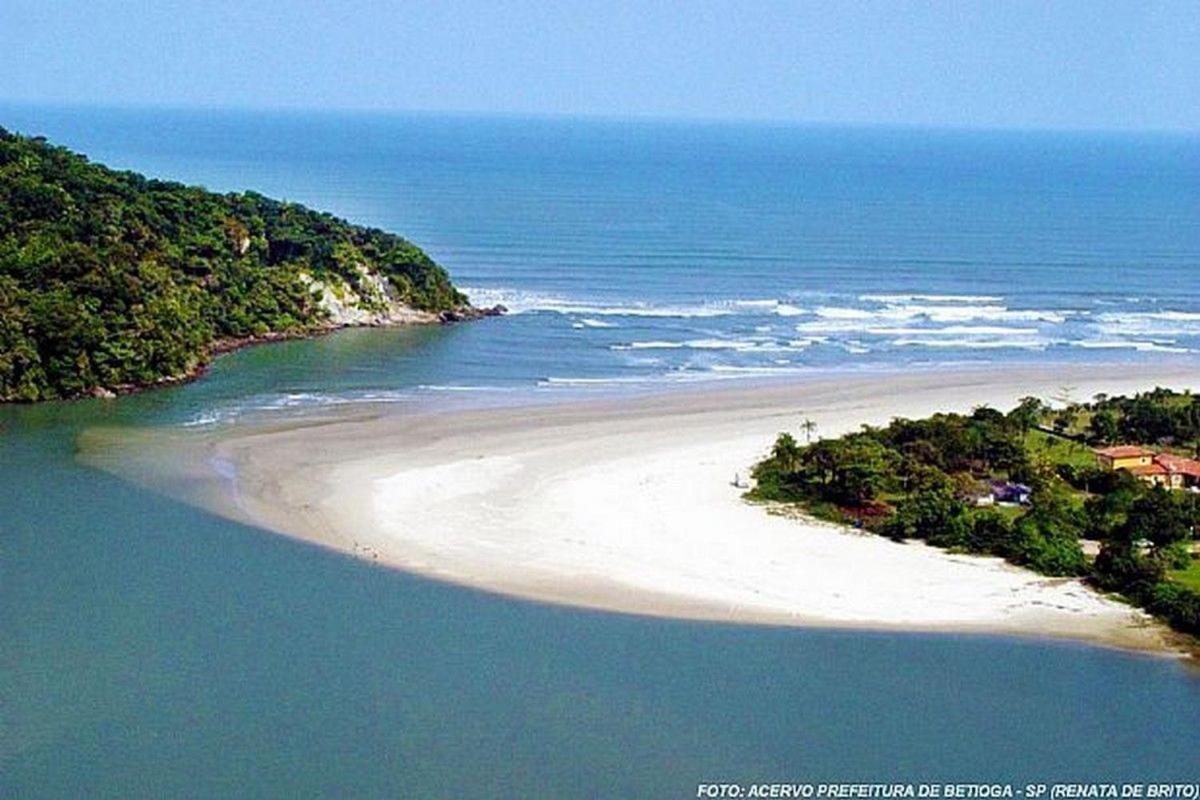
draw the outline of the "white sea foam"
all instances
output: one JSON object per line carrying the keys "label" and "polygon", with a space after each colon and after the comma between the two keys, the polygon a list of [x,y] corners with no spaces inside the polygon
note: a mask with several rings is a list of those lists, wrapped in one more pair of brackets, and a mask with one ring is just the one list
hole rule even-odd
{"label": "white sea foam", "polygon": [[805,334],[824,334],[834,335],[840,333],[863,333],[867,324],[862,319],[820,319],[796,323],[792,329],[798,333]]}
{"label": "white sea foam", "polygon": [[1170,320],[1194,322],[1200,323],[1200,312],[1166,311],[1151,312],[1144,315],[1148,317],[1165,320]]}
{"label": "white sea foam", "polygon": [[220,422],[225,418],[220,412],[214,411],[205,411],[194,416],[190,419],[180,424],[184,427],[193,427],[213,425]]}
{"label": "white sea foam", "polygon": [[[753,299],[749,300],[735,300],[728,304],[736,310],[751,313],[764,313],[782,316],[796,316],[809,313],[807,310],[786,302],[775,299]],[[720,306],[726,304],[718,302],[713,305]]]}
{"label": "white sea foam", "polygon": [[725,350],[741,352],[769,353],[794,351],[808,347],[815,343],[825,341],[827,337],[815,336],[781,342],[770,337],[757,337],[733,339],[711,338],[690,339],[681,341],[658,340],[638,341],[610,345],[609,349],[617,351],[644,350],[674,350],[685,349],[707,351],[720,351]]}
{"label": "white sea foam", "polygon": [[610,346],[610,350],[647,350],[670,349],[679,349],[685,346],[683,342],[654,340],[656,341],[647,341],[631,342],[624,344],[615,344]]}
{"label": "white sea foam", "polygon": [[790,317],[793,316],[799,316],[810,312],[802,308],[790,304],[780,303],[774,308],[774,313],[780,316]]}
{"label": "white sea foam", "polygon": [[[474,305],[481,306],[503,305],[510,314],[541,312],[575,315],[680,318],[698,318],[737,315],[771,315],[788,317],[809,314],[810,310],[776,299],[717,299],[696,303],[607,302],[598,299],[566,297],[554,294],[505,288],[465,287],[463,291]],[[586,327],[605,327],[609,325],[597,320],[582,319],[577,321]]]}
{"label": "white sea foam", "polygon": [[1170,310],[1151,312],[1106,312],[1096,316],[1096,326],[1098,330],[1107,335],[1119,336],[1123,335],[1168,337],[1175,336],[1200,336],[1200,312],[1190,312]]}
{"label": "white sea foam", "polygon": [[923,320],[938,323],[965,323],[979,320],[991,322],[1038,322],[1059,325],[1078,312],[1067,310],[1033,309],[1010,309],[1002,305],[971,305],[903,304],[874,309],[868,309],[840,306],[820,306],[813,312],[819,319],[806,322],[804,330],[854,330],[860,327],[884,327],[912,321]]}
{"label": "white sea foam", "polygon": [[622,358],[622,363],[628,366],[639,367],[649,367],[662,366],[665,362],[664,357],[652,356],[644,356],[628,355]]}
{"label": "white sea foam", "polygon": [[[686,380],[686,376],[679,373],[658,373],[650,375],[599,377],[586,377],[552,376],[540,379],[535,384],[540,388],[571,387],[598,387],[605,386],[638,385],[661,381]],[[679,378],[673,377],[679,374]]]}
{"label": "white sea foam", "polygon": [[842,307],[821,306],[814,310],[815,315],[823,319],[846,320],[863,320],[877,318],[882,316],[883,312],[869,310],[856,308]]}
{"label": "white sea foam", "polygon": [[[358,391],[336,394],[297,392],[275,395],[261,395],[249,397],[244,401],[206,410],[198,413],[188,420],[180,424],[185,427],[205,426],[236,421],[245,415],[267,412],[286,412],[348,405],[409,402],[414,399],[413,390]],[[422,389],[430,387],[416,387]]]}
{"label": "white sea foam", "polygon": [[811,372],[811,368],[799,366],[753,366],[722,364],[715,364],[709,368],[712,373],[731,375],[785,376],[806,372]]}
{"label": "white sea foam", "polygon": [[421,391],[434,392],[500,392],[515,391],[515,387],[506,387],[491,385],[469,385],[447,384],[421,384],[416,388]]}
{"label": "white sea foam", "polygon": [[1074,346],[1089,349],[1130,349],[1141,352],[1180,353],[1189,353],[1193,351],[1186,347],[1150,341],[1132,340],[1079,340],[1068,343]]}
{"label": "white sea foam", "polygon": [[947,327],[935,328],[903,327],[883,328],[867,328],[866,333],[879,336],[919,336],[923,335],[952,336],[1022,336],[1035,335],[1039,332],[1039,328],[1018,328],[998,326],[990,326],[952,325]]}
{"label": "white sea foam", "polygon": [[911,293],[913,294],[867,294],[859,295],[860,300],[868,302],[876,302],[888,304],[904,304],[916,302],[941,303],[995,304],[1002,301],[1004,297],[991,295],[945,294]]}
{"label": "white sea foam", "polygon": [[[857,330],[860,324],[872,327],[902,327],[906,322],[921,321],[948,324],[964,324],[973,322],[1063,324],[1069,320],[1090,318],[1090,312],[1070,309],[1013,309],[1002,303],[1003,298],[995,295],[919,294],[865,294],[844,305],[828,302],[809,309],[792,303],[770,298],[740,299],[716,299],[695,303],[610,302],[503,288],[466,288],[466,293],[476,305],[505,305],[512,314],[539,312],[566,314],[578,318],[572,323],[576,327],[613,327],[610,317],[693,318],[769,315],[787,317],[812,316],[816,318],[800,322],[802,331],[840,331]],[[1200,324],[1200,313],[1164,311],[1138,314],[1106,313],[1095,318],[1103,323],[1128,325],[1140,319],[1143,324]],[[877,307],[860,307],[857,302],[872,303]]]}
{"label": "white sea foam", "polygon": [[411,402],[417,399],[417,393],[491,393],[520,391],[522,387],[490,385],[451,384],[421,384],[410,389],[353,391],[337,394],[295,392],[276,395],[260,395],[249,398],[244,402],[206,410],[180,424],[185,427],[199,427],[234,422],[247,415],[277,412],[282,413],[360,404],[402,403]]}
{"label": "white sea foam", "polygon": [[610,386],[633,386],[657,383],[701,383],[722,380],[733,380],[740,377],[755,376],[769,377],[791,375],[811,372],[812,368],[793,364],[785,360],[773,360],[771,364],[755,365],[713,364],[700,367],[691,366],[648,375],[601,377],[550,376],[537,381],[538,388],[569,388],[573,387],[592,388]]}
{"label": "white sea foam", "polygon": [[730,303],[710,303],[690,305],[658,305],[640,302],[619,304],[607,304],[602,301],[580,300],[542,293],[500,288],[468,288],[463,289],[473,304],[479,306],[503,305],[512,314],[543,312],[575,315],[680,318],[728,316],[736,312]]}
{"label": "white sea foam", "polygon": [[773,308],[779,304],[779,301],[774,299],[749,299],[747,300],[737,300],[733,301],[733,305],[748,308]]}
{"label": "white sea foam", "polygon": [[916,347],[958,349],[1008,349],[1044,350],[1052,342],[1042,339],[1006,339],[1000,340],[990,339],[986,340],[970,339],[941,339],[903,338],[894,340],[891,344],[901,347]]}
{"label": "white sea foam", "polygon": [[962,322],[974,320],[1011,321],[1032,321],[1056,324],[1060,324],[1075,313],[1069,310],[1025,309],[1016,310],[997,305],[963,306],[950,306],[911,305],[900,307],[906,316],[923,317],[935,322]]}
{"label": "white sea foam", "polygon": [[733,340],[708,338],[709,339],[695,339],[684,341],[683,346],[691,349],[710,350],[720,350],[724,349],[739,350],[745,350],[757,348],[762,343],[751,340]]}

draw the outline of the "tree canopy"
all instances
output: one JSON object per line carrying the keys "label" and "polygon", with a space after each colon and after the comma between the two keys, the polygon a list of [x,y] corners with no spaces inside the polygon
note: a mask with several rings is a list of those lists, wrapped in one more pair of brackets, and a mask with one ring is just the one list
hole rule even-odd
{"label": "tree canopy", "polygon": [[[1131,397],[1098,397],[1094,404],[1073,404],[1068,416],[1028,397],[1006,414],[984,406],[968,414],[938,414],[922,419],[896,419],[884,427],[866,427],[843,436],[800,445],[792,434],[781,433],[767,458],[755,465],[752,499],[800,504],[816,516],[860,526],[898,540],[915,539],[958,551],[992,554],[1048,575],[1085,577],[1103,589],[1117,591],[1183,630],[1200,634],[1200,594],[1170,579],[1173,571],[1190,569],[1192,547],[1200,530],[1200,493],[1151,486],[1127,471],[1103,469],[1087,452],[1083,442],[1169,443],[1178,452],[1196,452],[1200,406],[1193,395],[1157,389]],[[1099,541],[1099,556],[1089,561],[1080,545],[1082,540]],[[1015,493],[1019,500],[999,502]]]}
{"label": "tree canopy", "polygon": [[100,389],[118,389],[187,377],[205,363],[216,344],[276,334],[301,334],[330,325],[314,286],[332,284],[372,300],[363,284],[376,275],[384,281],[390,298],[419,310],[445,311],[465,304],[466,298],[453,287],[446,272],[419,248],[395,234],[351,224],[332,215],[251,192],[223,194],[107,168],[45,140],[17,135],[0,128],[0,401],[30,401],[78,396]]}

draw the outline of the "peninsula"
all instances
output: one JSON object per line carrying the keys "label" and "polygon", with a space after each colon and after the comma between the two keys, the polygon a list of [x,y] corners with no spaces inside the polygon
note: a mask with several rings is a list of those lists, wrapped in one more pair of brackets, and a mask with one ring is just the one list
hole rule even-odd
{"label": "peninsula", "polygon": [[418,247],[395,234],[351,224],[332,215],[250,192],[222,194],[92,164],[81,154],[0,128],[0,401],[26,402],[121,392],[196,377],[215,354],[249,343],[318,333],[344,326],[447,322],[490,313],[471,308],[465,296],[454,288],[446,272]]}
{"label": "peninsula", "polygon": [[1145,612],[1095,591],[1076,574],[1045,576],[993,556],[946,551],[911,538],[901,542],[808,517],[769,513],[743,499],[749,469],[767,455],[774,435],[814,420],[822,436],[834,437],[899,417],[918,418],[938,411],[968,413],[981,403],[1008,408],[1027,395],[1046,397],[1068,381],[1085,397],[1100,391],[1131,393],[1163,385],[1195,388],[1199,374],[1191,365],[1127,367],[1119,373],[1093,366],[1046,366],[815,376],[801,383],[754,385],[524,407],[462,410],[369,407],[322,411],[319,416],[212,428],[93,428],[80,439],[84,462],[227,516],[341,551],[349,556],[503,594],[614,611],[741,623],[1051,636],[1150,650],[1166,648],[1165,628]]}

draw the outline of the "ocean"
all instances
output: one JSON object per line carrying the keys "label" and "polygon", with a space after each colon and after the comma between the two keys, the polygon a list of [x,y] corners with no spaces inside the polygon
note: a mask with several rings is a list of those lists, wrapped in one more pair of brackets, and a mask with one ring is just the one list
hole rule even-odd
{"label": "ocean", "polygon": [[1200,348],[1200,139],[1180,136],[818,128],[673,122],[0,107],[0,126],[49,138],[107,164],[226,191],[251,188],[403,234],[429,251],[478,304],[504,303],[509,316],[448,328],[356,331],[242,351],[220,359],[209,376],[195,384],[118,399],[0,409],[0,796],[432,796],[541,797],[694,796],[698,781],[1194,780],[1200,724],[1200,678],[1177,662],[1076,645],[995,637],[788,630],[646,619],[538,606],[399,574],[211,516],[87,468],[75,460],[76,436],[91,425],[220,426],[253,415],[304,413],[315,406],[367,402],[471,405],[649,391],[713,381],[791,379],[832,371],[936,369],[992,363],[1192,361]]}
{"label": "ocean", "polygon": [[251,188],[400,233],[427,249],[479,305],[502,303],[510,317],[421,341],[411,359],[404,348],[356,361],[332,383],[324,369],[317,384],[282,382],[253,399],[237,396],[196,411],[196,420],[225,418],[248,406],[295,406],[360,399],[412,400],[413,394],[643,389],[700,381],[801,376],[814,371],[897,369],[1046,360],[1112,362],[1196,358],[1200,347],[1200,138],[1169,135],[993,132],[453,117],[26,109],[6,110],[2,125],[28,133],[42,133],[108,164],[227,191]]}

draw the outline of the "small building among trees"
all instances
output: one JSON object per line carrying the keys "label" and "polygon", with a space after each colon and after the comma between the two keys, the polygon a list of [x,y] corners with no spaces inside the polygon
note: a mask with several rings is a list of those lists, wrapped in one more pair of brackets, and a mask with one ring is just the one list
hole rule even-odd
{"label": "small building among trees", "polygon": [[1173,489],[1200,488],[1200,461],[1168,453],[1156,453],[1144,447],[1124,445],[1094,451],[1101,466],[1110,471],[1125,470],[1150,485]]}
{"label": "small building among trees", "polygon": [[1094,451],[1101,466],[1110,471],[1148,466],[1153,462],[1154,452],[1144,447],[1133,445],[1120,445]]}

